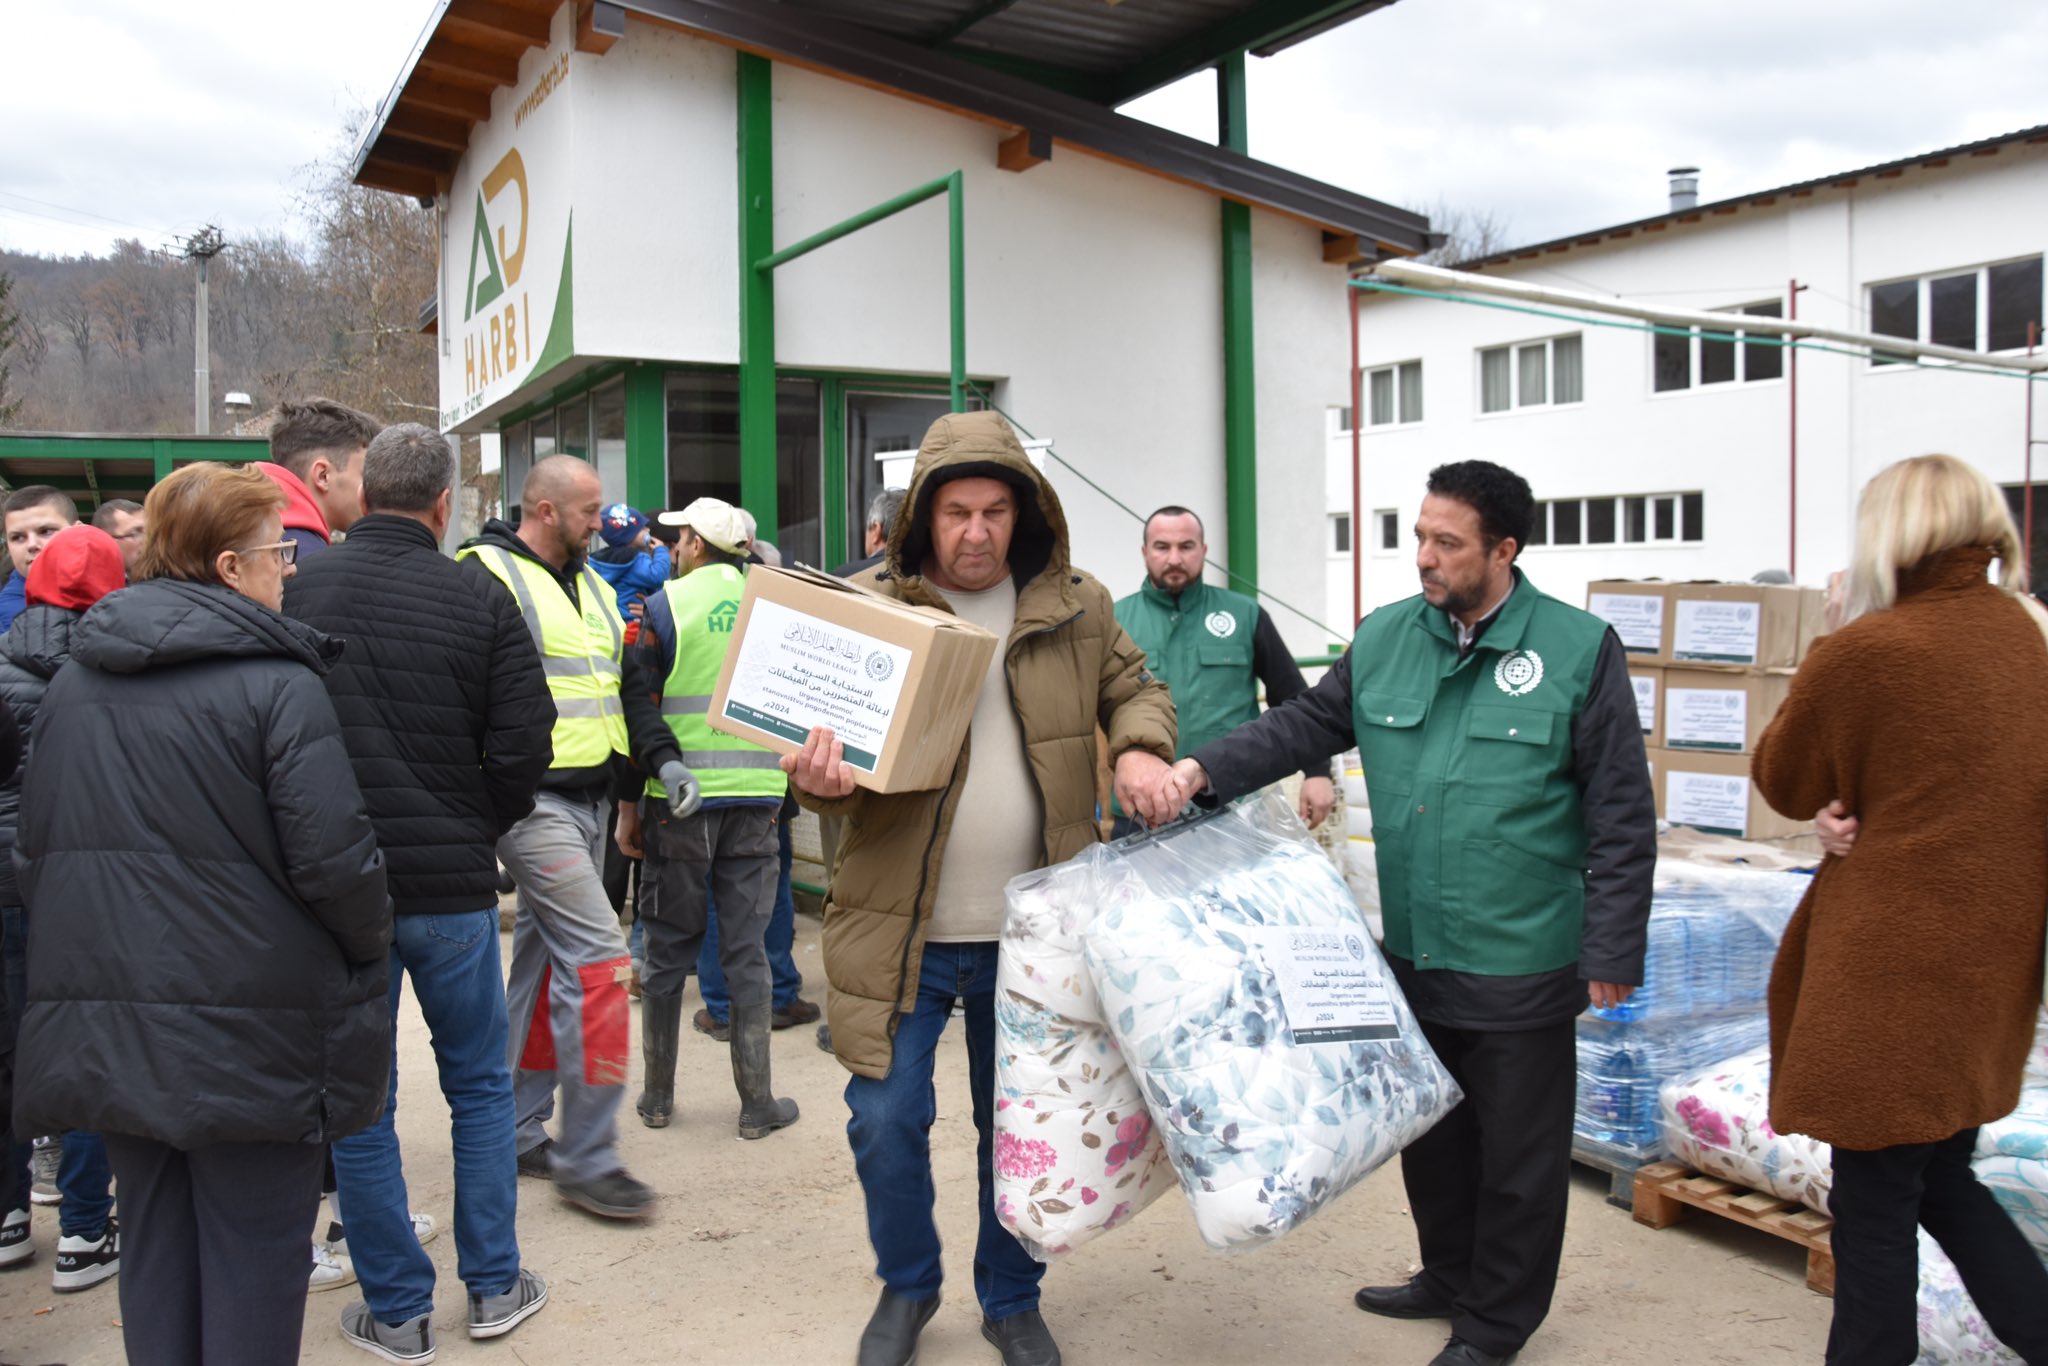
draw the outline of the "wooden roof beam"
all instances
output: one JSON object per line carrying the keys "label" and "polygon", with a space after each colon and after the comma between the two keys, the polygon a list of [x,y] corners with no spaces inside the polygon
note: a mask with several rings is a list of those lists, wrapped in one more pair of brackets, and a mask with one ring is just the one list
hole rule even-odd
{"label": "wooden roof beam", "polygon": [[439,178],[428,172],[386,161],[374,152],[356,178],[357,182],[368,187],[405,195],[417,199],[428,199],[438,194],[440,187]]}
{"label": "wooden roof beam", "polygon": [[608,52],[624,33],[625,15],[623,8],[610,0],[579,0],[575,24],[575,46],[578,51],[601,55]]}
{"label": "wooden roof beam", "polygon": [[416,75],[404,87],[398,108],[417,107],[466,119],[472,123],[486,121],[491,117],[491,98],[489,92]]}
{"label": "wooden roof beam", "polygon": [[490,87],[509,86],[517,84],[519,59],[459,44],[445,35],[437,34],[422,51],[416,68],[462,84],[479,84]]}
{"label": "wooden roof beam", "polygon": [[1006,138],[998,146],[997,163],[1000,169],[1020,173],[1049,161],[1053,152],[1052,140],[1049,134],[1025,128]]}
{"label": "wooden roof beam", "polygon": [[467,149],[472,124],[469,120],[402,103],[385,120],[384,133],[417,145],[440,148],[458,153]]}
{"label": "wooden roof beam", "polygon": [[550,21],[546,15],[489,0],[452,0],[439,28],[466,43],[493,50],[503,50],[509,46],[515,56],[526,48],[546,46],[550,39]]}

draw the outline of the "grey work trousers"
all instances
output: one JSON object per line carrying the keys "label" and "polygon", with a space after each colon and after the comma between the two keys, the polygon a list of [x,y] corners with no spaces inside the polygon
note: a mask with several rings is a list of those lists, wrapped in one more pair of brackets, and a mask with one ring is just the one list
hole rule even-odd
{"label": "grey work trousers", "polygon": [[702,947],[710,912],[718,915],[720,962],[733,1008],[771,1002],[773,984],[764,942],[779,877],[775,806],[757,805],[709,808],[680,819],[670,814],[665,803],[649,799],[642,803],[643,863],[641,897],[645,939],[643,990],[654,996],[680,995]]}
{"label": "grey work trousers", "polygon": [[517,882],[519,895],[507,989],[510,1063],[513,1067],[518,1151],[525,1152],[548,1137],[543,1124],[553,1115],[557,1083],[561,1090],[562,1119],[550,1155],[555,1179],[583,1183],[619,1170],[616,1115],[623,1095],[631,1049],[627,986],[631,967],[620,925],[603,889],[600,872],[607,814],[604,804],[542,789],[534,811],[501,839],[497,853]]}

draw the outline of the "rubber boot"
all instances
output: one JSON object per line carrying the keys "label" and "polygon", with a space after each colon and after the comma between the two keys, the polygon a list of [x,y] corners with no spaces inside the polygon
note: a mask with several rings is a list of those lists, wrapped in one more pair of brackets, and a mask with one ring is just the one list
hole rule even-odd
{"label": "rubber boot", "polygon": [[773,1003],[766,1001],[744,1007],[735,1002],[730,1009],[732,1074],[742,1103],[737,1132],[742,1139],[758,1139],[796,1122],[800,1114],[794,1100],[774,1098],[771,1078],[770,1045]]}
{"label": "rubber boot", "polygon": [[683,1001],[681,994],[658,996],[650,992],[642,995],[643,1089],[635,1108],[645,1126],[651,1128],[667,1127],[671,1121],[674,1101],[674,1084],[681,1013]]}

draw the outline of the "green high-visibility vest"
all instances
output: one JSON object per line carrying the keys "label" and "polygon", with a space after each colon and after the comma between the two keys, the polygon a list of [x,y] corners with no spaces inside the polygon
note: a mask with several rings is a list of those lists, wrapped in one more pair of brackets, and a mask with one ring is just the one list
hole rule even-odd
{"label": "green high-visibility vest", "polygon": [[620,693],[624,627],[612,588],[585,563],[578,570],[579,605],[564,592],[559,580],[546,566],[497,545],[466,546],[459,554],[479,559],[513,594],[540,655],[557,717],[552,733],[553,769],[589,769],[608,764],[612,754],[631,752]]}
{"label": "green high-visibility vest", "polygon": [[1454,625],[1419,596],[1376,610],[1360,624],[1352,646],[1353,722],[1369,794],[1387,950],[1423,968],[1512,976],[1554,970],[1577,962],[1583,928],[1587,842],[1572,752],[1572,725],[1586,704],[1606,624],[1596,617],[1543,595],[1516,572],[1517,586],[1471,652],[1460,659]]}
{"label": "green high-visibility vest", "polygon": [[1254,599],[1200,582],[1190,584],[1177,598],[1156,586],[1148,578],[1141,590],[1115,603],[1116,620],[1145,653],[1149,670],[1169,686],[1179,727],[1176,759],[1185,756],[1259,715],[1258,681],[1253,671],[1254,645],[1259,609]]}
{"label": "green high-visibility vest", "polygon": [[[663,719],[674,734],[685,765],[695,773],[703,797],[782,797],[788,783],[774,751],[710,728],[708,710],[729,646],[744,587],[743,573],[734,565],[710,563],[664,586],[675,632],[674,663],[664,682],[660,704]],[[648,780],[646,795],[665,800],[666,788],[655,779]]]}

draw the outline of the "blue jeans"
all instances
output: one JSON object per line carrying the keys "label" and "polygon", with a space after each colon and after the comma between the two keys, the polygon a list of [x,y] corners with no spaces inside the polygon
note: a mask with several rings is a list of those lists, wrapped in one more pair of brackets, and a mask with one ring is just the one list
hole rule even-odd
{"label": "blue jeans", "polygon": [[[514,1286],[521,1268],[515,1228],[517,1178],[513,1092],[508,1056],[508,1018],[500,962],[498,912],[492,908],[450,915],[401,914],[394,918],[390,976],[390,1005],[395,1022],[403,980],[409,975],[435,1050],[440,1086],[449,1106],[456,1189],[453,1229],[460,1277],[471,1295],[499,1295]],[[393,1325],[433,1309],[434,1268],[414,1233],[394,1125],[398,1074],[394,1049],[389,1102],[374,1125],[333,1145],[333,1160],[346,1218],[348,1248],[371,1313],[382,1322]]]}
{"label": "blue jeans", "polygon": [[870,1239],[877,1256],[877,1274],[892,1293],[917,1302],[938,1295],[942,1277],[928,1134],[937,1114],[933,1078],[935,1049],[957,998],[964,1005],[973,1118],[977,1132],[979,1229],[973,1266],[976,1294],[985,1316],[995,1321],[1037,1307],[1044,1265],[1033,1260],[995,1217],[992,1189],[994,1054],[994,1007],[998,943],[926,944],[913,1008],[898,1018],[890,1072],[880,1081],[853,1075],[847,1084],[848,1136],[865,1196]]}
{"label": "blue jeans", "polygon": [[[765,945],[772,975],[774,1010],[786,1009],[798,1000],[804,979],[793,960],[795,914],[791,884],[793,855],[788,821],[778,819],[779,879],[767,929]],[[715,898],[707,880],[707,893],[714,911],[708,918],[705,940],[697,961],[700,993],[707,1009],[718,1021],[730,1019],[730,998],[719,956],[719,917],[715,914]]]}
{"label": "blue jeans", "polygon": [[[69,1131],[64,1134],[57,1183],[63,1199],[59,1212],[59,1224],[62,1235],[98,1239],[113,1208],[112,1173],[101,1137],[94,1131]],[[0,957],[4,957],[4,980],[8,1009],[18,1029],[26,994],[27,915],[24,907],[0,907]],[[30,1207],[32,1145],[9,1133],[9,1159],[15,1171],[17,1209]]]}

